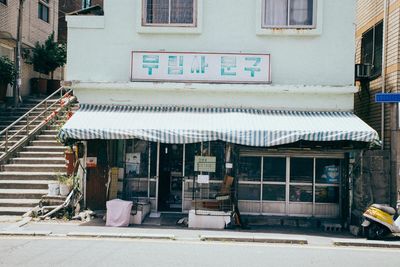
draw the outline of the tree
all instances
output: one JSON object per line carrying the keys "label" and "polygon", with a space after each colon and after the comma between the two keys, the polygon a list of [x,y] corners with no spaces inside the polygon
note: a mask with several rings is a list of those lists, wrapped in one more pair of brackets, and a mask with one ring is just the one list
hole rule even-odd
{"label": "tree", "polygon": [[17,73],[16,69],[13,62],[9,59],[8,58],[3,56],[4,57],[0,57],[0,83],[7,85],[9,85],[7,84],[13,85],[15,80],[15,77]]}
{"label": "tree", "polygon": [[33,49],[32,54],[31,61],[34,67],[34,70],[40,73],[48,75],[51,72],[51,79],[53,79],[53,74],[56,69],[65,65],[66,61],[66,48],[64,44],[59,44],[54,41],[54,33],[52,33],[45,42],[41,45],[38,41],[35,45],[35,48]]}

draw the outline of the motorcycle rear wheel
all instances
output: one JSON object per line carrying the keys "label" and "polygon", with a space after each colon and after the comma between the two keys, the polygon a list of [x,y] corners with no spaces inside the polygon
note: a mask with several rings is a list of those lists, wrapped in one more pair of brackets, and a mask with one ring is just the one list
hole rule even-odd
{"label": "motorcycle rear wheel", "polygon": [[367,239],[374,240],[378,240],[383,238],[389,234],[387,233],[391,232],[384,226],[380,225],[376,223],[371,223],[371,225],[366,229],[367,231]]}

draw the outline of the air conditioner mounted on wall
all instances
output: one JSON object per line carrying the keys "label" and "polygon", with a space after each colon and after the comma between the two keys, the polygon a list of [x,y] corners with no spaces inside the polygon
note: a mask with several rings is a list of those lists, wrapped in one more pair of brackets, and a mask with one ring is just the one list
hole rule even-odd
{"label": "air conditioner mounted on wall", "polygon": [[356,64],[355,67],[355,80],[358,81],[367,81],[371,78],[372,72],[372,64],[371,64],[365,63],[367,64]]}

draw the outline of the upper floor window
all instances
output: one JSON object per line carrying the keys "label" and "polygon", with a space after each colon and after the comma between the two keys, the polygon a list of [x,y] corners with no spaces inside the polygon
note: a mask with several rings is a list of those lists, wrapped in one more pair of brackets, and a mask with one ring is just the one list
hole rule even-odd
{"label": "upper floor window", "polygon": [[196,0],[143,0],[144,4],[143,25],[172,26],[195,26],[196,22],[195,13]]}
{"label": "upper floor window", "polygon": [[49,0],[39,0],[38,7],[38,18],[46,22],[49,22]]}
{"label": "upper floor window", "polygon": [[0,4],[1,2],[2,4],[7,5],[7,0],[0,0]]}
{"label": "upper floor window", "polygon": [[382,68],[382,59],[383,37],[383,22],[380,22],[377,24],[362,35],[361,46],[361,64],[372,64],[372,71],[371,73],[372,77],[377,77],[381,74]]}
{"label": "upper floor window", "polygon": [[263,0],[263,9],[262,26],[265,28],[315,28],[316,0]]}
{"label": "upper floor window", "polygon": [[91,0],[82,0],[82,9],[85,9],[91,7]]}

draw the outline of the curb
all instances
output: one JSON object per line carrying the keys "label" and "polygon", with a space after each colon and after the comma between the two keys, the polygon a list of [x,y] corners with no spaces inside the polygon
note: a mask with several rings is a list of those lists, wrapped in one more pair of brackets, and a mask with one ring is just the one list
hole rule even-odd
{"label": "curb", "polygon": [[74,237],[85,238],[89,237],[96,238],[115,238],[136,239],[153,239],[170,240],[174,240],[176,239],[174,235],[165,235],[159,234],[155,235],[151,234],[125,233],[94,233],[86,232],[88,233],[82,232],[70,232],[65,235],[68,237]]}
{"label": "curb", "polygon": [[1,231],[0,234],[0,236],[48,236],[53,232],[49,231]]}
{"label": "curb", "polygon": [[344,240],[333,240],[333,245],[336,246],[340,246],[344,247],[348,246],[359,247],[365,247],[372,248],[370,247],[379,248],[400,248],[400,242],[393,243],[385,241],[370,241]]}
{"label": "curb", "polygon": [[249,242],[264,243],[285,244],[295,244],[304,245],[308,244],[308,243],[307,239],[295,238],[277,238],[269,237],[247,236],[215,236],[201,235],[200,238],[201,241],[212,241],[233,242]]}

